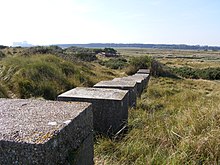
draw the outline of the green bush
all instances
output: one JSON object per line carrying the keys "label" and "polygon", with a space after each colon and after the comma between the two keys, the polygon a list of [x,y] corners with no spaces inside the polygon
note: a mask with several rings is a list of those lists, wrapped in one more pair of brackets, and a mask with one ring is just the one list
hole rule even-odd
{"label": "green bush", "polygon": [[34,47],[31,47],[24,50],[21,54],[27,56],[34,55],[45,54],[52,54],[62,58],[69,61],[73,61],[73,62],[77,60],[84,61],[93,61],[97,59],[95,51],[99,51],[100,50],[95,50],[86,48],[72,47],[67,48],[64,50],[61,48],[57,46],[38,46]]}
{"label": "green bush", "polygon": [[64,52],[66,53],[64,54],[82,54],[80,53],[84,54],[82,53],[89,54],[93,53],[97,50],[96,49],[92,49],[80,47],[71,46],[73,47],[70,47],[66,48]]}
{"label": "green bush", "polygon": [[57,46],[37,46],[35,47],[31,47],[24,50],[22,54],[24,55],[28,55],[43,54],[57,54],[55,55],[61,54],[63,53],[63,49]]}
{"label": "green bush", "polygon": [[211,68],[197,69],[192,68],[188,67],[182,67],[178,68],[172,68],[172,71],[178,75],[182,77],[195,79],[199,79],[216,80],[220,80],[220,69],[219,67],[215,68]]}
{"label": "green bush", "polygon": [[151,67],[151,61],[152,61],[151,57],[147,56],[139,56],[137,57],[132,57],[129,62],[129,66],[126,71],[127,74],[130,75],[131,75],[137,72],[140,68],[145,69],[147,69]]}
{"label": "green bush", "polygon": [[84,61],[88,61],[88,62],[92,61],[97,60],[96,53],[97,55],[96,51],[99,52],[99,49],[91,49],[87,48],[75,47],[68,47],[70,48],[66,48],[64,51],[64,55],[63,53],[64,58],[75,59],[75,60],[78,59]]}
{"label": "green bush", "polygon": [[93,52],[96,54],[103,52],[103,49],[93,49]]}
{"label": "green bush", "polygon": [[96,54],[92,53],[77,53],[79,54],[75,54],[75,57],[83,61],[91,62],[92,61],[97,60]]}
{"label": "green bush", "polygon": [[0,45],[0,49],[4,49],[9,47],[8,46]]}
{"label": "green bush", "polygon": [[142,68],[150,68],[151,64],[151,60],[153,60],[148,56],[141,56],[137,57],[132,57],[130,61],[130,65],[134,66],[139,69]]}
{"label": "green bush", "polygon": [[124,58],[121,57],[117,58],[112,58],[106,61],[101,61],[100,64],[112,69],[121,69],[125,67],[126,65],[127,67],[127,60]]}
{"label": "green bush", "polygon": [[117,52],[118,51],[112,48],[104,48],[104,52],[107,53],[116,54]]}

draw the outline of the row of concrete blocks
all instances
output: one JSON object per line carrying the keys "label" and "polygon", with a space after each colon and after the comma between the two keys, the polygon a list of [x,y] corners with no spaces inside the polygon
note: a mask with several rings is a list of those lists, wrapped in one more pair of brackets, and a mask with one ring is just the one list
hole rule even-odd
{"label": "row of concrete blocks", "polygon": [[17,99],[0,99],[0,163],[5,165],[14,164],[72,164],[88,165],[93,164],[93,138],[94,132],[106,135],[111,136],[120,131],[127,124],[128,116],[128,107],[136,106],[136,97],[141,95],[141,93],[147,85],[149,78],[149,70],[140,70],[135,75],[121,78],[116,78],[111,81],[102,81],[98,83],[92,88],[75,88],[58,96],[58,101],[27,100]]}

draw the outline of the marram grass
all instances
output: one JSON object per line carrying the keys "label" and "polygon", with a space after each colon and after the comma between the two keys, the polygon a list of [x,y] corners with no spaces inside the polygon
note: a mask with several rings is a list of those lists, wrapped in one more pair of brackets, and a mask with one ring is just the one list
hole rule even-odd
{"label": "marram grass", "polygon": [[15,56],[8,56],[0,60],[0,97],[26,98],[37,97],[41,97],[52,100],[56,99],[57,95],[68,90],[73,88],[77,86],[92,86],[98,82],[102,80],[111,79],[116,76],[118,76],[118,72],[102,67],[96,63],[76,62],[67,61],[61,58],[54,55],[49,54],[40,55],[22,56],[19,55]]}
{"label": "marram grass", "polygon": [[119,140],[113,140],[105,138],[97,138],[95,146],[95,164],[127,165],[134,164],[140,165],[153,164],[220,164],[220,102],[219,104],[220,97],[217,93],[220,92],[220,83],[201,80],[183,80],[164,78],[152,78],[150,82],[149,87],[142,95],[141,99],[139,99],[137,108],[129,110],[129,131],[126,136]]}

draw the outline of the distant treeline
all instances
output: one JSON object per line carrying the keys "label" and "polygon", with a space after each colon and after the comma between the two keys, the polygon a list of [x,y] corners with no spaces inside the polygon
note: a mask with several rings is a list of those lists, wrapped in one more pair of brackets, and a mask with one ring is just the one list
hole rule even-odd
{"label": "distant treeline", "polygon": [[[215,51],[219,51],[220,49],[220,47],[216,46],[209,46],[191,45],[179,44],[181,45],[173,44],[124,44],[118,43],[120,44],[114,43],[91,43],[89,44],[56,44],[56,46],[58,46],[62,48],[77,47],[94,48],[104,48],[108,47],[111,48],[144,48],[161,49],[171,49],[188,50],[198,50],[209,51],[207,50]],[[0,49],[3,49],[7,47],[7,46],[0,45]],[[23,47],[22,45],[21,47]]]}
{"label": "distant treeline", "polygon": [[183,44],[179,45],[173,44],[125,44],[107,43],[92,43],[88,44],[60,44],[56,45],[59,46],[63,48],[65,48],[73,46],[81,47],[96,48],[112,47],[115,48],[147,48],[164,49],[175,49],[192,50],[209,50],[216,51],[220,50],[220,47],[214,46],[209,46],[191,45],[187,45]]}

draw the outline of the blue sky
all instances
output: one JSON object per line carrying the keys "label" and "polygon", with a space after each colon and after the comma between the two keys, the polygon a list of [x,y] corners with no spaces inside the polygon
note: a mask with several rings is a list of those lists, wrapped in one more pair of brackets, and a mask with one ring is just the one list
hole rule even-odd
{"label": "blue sky", "polygon": [[26,41],[33,44],[47,45],[48,44],[71,43],[137,43],[174,44],[207,45],[220,46],[220,0],[61,0],[0,0],[0,4],[1,8],[0,13],[1,17],[0,36],[0,45],[12,45],[13,42]]}

